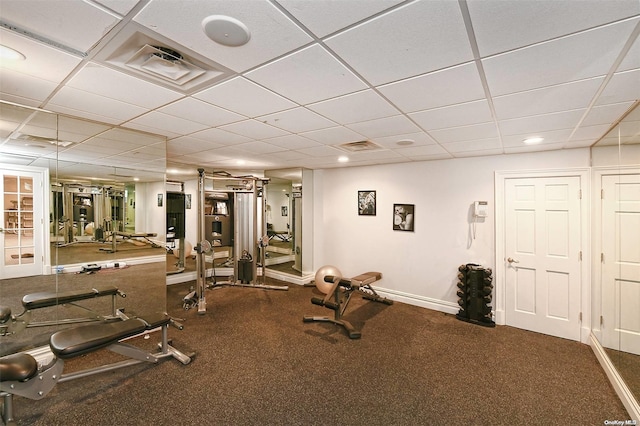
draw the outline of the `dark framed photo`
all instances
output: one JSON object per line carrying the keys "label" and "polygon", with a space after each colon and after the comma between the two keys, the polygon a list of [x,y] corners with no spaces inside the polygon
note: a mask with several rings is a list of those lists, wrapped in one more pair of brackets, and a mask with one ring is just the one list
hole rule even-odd
{"label": "dark framed photo", "polygon": [[358,191],[358,215],[367,215],[376,216],[376,191],[368,190]]}
{"label": "dark framed photo", "polygon": [[394,204],[393,211],[393,230],[406,231],[414,231],[414,224],[415,205],[411,204]]}
{"label": "dark framed photo", "polygon": [[163,194],[158,194],[157,197],[157,203],[158,207],[162,207],[163,205]]}
{"label": "dark framed photo", "polygon": [[187,209],[191,209],[192,203],[191,194],[186,194],[185,203],[185,208]]}
{"label": "dark framed photo", "polygon": [[288,207],[286,206],[281,206],[281,216],[288,216]]}

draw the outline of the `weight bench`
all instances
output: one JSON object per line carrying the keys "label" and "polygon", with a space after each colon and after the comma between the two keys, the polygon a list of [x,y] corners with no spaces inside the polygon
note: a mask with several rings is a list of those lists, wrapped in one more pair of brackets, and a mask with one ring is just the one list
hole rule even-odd
{"label": "weight bench", "polygon": [[[39,292],[26,295],[22,298],[23,312],[14,317],[10,308],[6,306],[0,306],[0,336],[16,333],[27,327],[38,327],[94,321],[100,321],[120,318],[120,314],[116,308],[116,296],[126,297],[126,294],[121,291],[116,287],[112,286],[94,288],[87,290],[74,290],[58,292]],[[92,314],[88,317],[71,318],[47,321],[31,321],[31,314],[33,310],[56,306],[60,305],[70,305],[81,309]],[[75,302],[77,302],[107,296],[111,296],[112,300],[111,305],[111,316],[103,316],[98,314],[92,310]]]}
{"label": "weight bench", "polygon": [[119,231],[113,231],[110,236],[112,242],[112,246],[110,249],[106,248],[100,248],[101,251],[105,251],[111,253],[117,252],[117,237],[122,237],[122,240],[136,239],[140,238],[144,240],[154,248],[158,248],[163,247],[152,240],[148,239],[152,237],[157,237],[157,233],[130,233]]}
{"label": "weight bench", "polygon": [[[97,323],[65,329],[54,333],[50,338],[49,345],[30,351],[8,355],[0,358],[0,394],[4,401],[2,417],[6,425],[13,424],[14,420],[13,407],[13,395],[35,400],[42,399],[59,383],[146,362],[156,363],[167,357],[172,357],[186,365],[190,363],[193,354],[187,355],[170,346],[168,338],[168,325],[174,325],[181,329],[167,314],[159,313],[141,318],[132,318],[121,321]],[[102,349],[107,349],[131,359],[67,374],[63,374],[65,360],[96,351]],[[162,336],[158,352],[150,353],[142,349],[123,342],[143,335],[161,329]]]}
{"label": "weight bench", "polygon": [[[331,267],[325,271],[337,273],[336,275],[325,275],[322,267],[316,275],[316,285],[322,292],[326,292],[325,298],[313,297],[311,300],[312,304],[323,306],[334,311],[334,319],[327,316],[303,316],[303,322],[311,322],[315,321],[326,322],[330,322],[343,327],[347,330],[350,339],[357,339],[361,337],[361,332],[356,330],[350,322],[342,318],[343,315],[354,292],[360,292],[363,298],[369,300],[389,305],[394,304],[392,300],[380,296],[371,286],[372,283],[381,279],[383,275],[379,272],[367,272],[349,279],[341,277],[337,269]],[[331,287],[327,288],[322,283],[332,283]],[[320,278],[321,283],[317,282]]]}

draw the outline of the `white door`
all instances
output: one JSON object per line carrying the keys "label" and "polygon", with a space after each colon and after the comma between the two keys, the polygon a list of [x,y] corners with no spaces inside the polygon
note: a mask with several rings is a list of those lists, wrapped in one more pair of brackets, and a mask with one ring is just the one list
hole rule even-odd
{"label": "white door", "polygon": [[618,176],[603,176],[602,181],[602,303],[602,338],[604,346],[640,355],[640,175],[622,175]]}
{"label": "white door", "polygon": [[580,260],[581,222],[580,177],[576,176],[561,177],[515,178],[505,179],[505,323],[511,326],[573,340],[580,340],[581,274]]}
{"label": "white door", "polygon": [[3,213],[3,221],[0,227],[0,279],[12,278],[42,274],[44,258],[43,218],[44,214],[42,190],[43,180],[43,173],[17,170],[6,170],[0,169],[0,209]]}

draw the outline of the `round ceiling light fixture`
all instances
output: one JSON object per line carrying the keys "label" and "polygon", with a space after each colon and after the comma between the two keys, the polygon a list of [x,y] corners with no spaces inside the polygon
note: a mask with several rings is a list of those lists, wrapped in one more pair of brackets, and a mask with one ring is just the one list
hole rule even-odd
{"label": "round ceiling light fixture", "polygon": [[223,45],[233,47],[241,46],[247,43],[251,37],[250,31],[246,25],[240,21],[232,17],[221,15],[212,15],[205,18],[202,22],[202,27],[205,34],[212,40]]}
{"label": "round ceiling light fixture", "polygon": [[4,45],[0,45],[0,58],[15,61],[24,60],[26,59],[25,55],[18,51],[14,49]]}
{"label": "round ceiling light fixture", "polygon": [[399,146],[409,146],[415,143],[416,142],[412,139],[402,139],[398,141],[395,143]]}
{"label": "round ceiling light fixture", "polygon": [[543,137],[539,137],[535,136],[537,137],[530,137],[524,140],[523,141],[524,144],[531,145],[537,144],[542,142],[544,139]]}

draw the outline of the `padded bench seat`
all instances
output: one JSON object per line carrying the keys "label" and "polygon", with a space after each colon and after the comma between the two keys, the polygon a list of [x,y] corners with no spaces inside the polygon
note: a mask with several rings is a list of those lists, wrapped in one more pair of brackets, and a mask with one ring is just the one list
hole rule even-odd
{"label": "padded bench seat", "polygon": [[16,381],[23,382],[35,376],[38,372],[38,365],[36,359],[32,356],[25,353],[19,353],[0,357],[0,381]]}
{"label": "padded bench seat", "polygon": [[67,303],[104,296],[114,295],[118,294],[118,288],[113,286],[103,287],[98,289],[94,288],[90,290],[75,290],[59,292],[41,292],[25,295],[22,300],[23,307],[28,310],[54,306]]}
{"label": "padded bench seat", "polygon": [[145,318],[134,318],[121,321],[117,321],[93,324],[65,329],[54,333],[50,338],[50,347],[53,353],[58,357],[62,359],[68,359],[106,347],[123,339],[134,336],[148,330],[169,324],[170,317],[162,313],[158,313]]}

